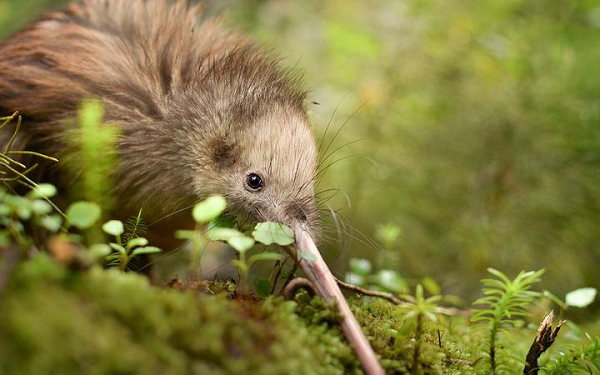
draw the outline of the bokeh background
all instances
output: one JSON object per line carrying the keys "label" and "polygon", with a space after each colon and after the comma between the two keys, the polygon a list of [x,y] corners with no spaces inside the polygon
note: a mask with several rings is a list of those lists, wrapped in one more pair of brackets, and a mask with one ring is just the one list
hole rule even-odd
{"label": "bokeh background", "polygon": [[[600,286],[600,47],[600,4],[595,0],[327,0],[253,0],[217,2],[229,24],[250,34],[283,57],[284,64],[304,72],[306,85],[311,91],[308,107],[319,141],[330,123],[322,151],[341,127],[328,151],[338,150],[324,163],[334,162],[320,184],[326,207],[337,213],[327,218],[324,251],[338,273],[344,274],[350,257],[369,258],[377,268],[395,269],[410,282],[429,276],[439,282],[444,293],[458,294],[469,302],[480,288],[479,281],[489,266],[513,275],[518,271],[545,268],[544,287],[559,295],[582,286]],[[0,38],[5,38],[46,10],[61,6],[65,1],[35,0],[0,0]]]}

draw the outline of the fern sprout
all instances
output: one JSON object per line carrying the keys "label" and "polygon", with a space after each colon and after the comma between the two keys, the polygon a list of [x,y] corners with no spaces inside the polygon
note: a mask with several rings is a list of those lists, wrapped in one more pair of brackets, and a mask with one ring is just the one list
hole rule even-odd
{"label": "fern sprout", "polygon": [[127,242],[134,238],[143,237],[147,232],[147,226],[145,221],[142,217],[142,212],[141,208],[137,215],[129,218],[125,223],[125,228],[124,241]]}
{"label": "fern sprout", "polygon": [[[520,318],[529,315],[527,308],[541,293],[530,290],[531,286],[538,281],[544,270],[524,272],[520,272],[514,280],[510,280],[506,275],[495,269],[488,268],[489,272],[498,279],[482,279],[484,297],[474,302],[475,305],[482,305],[487,307],[480,309],[474,309],[473,322],[482,322],[487,323],[488,340],[486,349],[486,353],[489,357],[490,373],[495,374],[503,371],[507,367],[497,362],[498,335],[500,330],[516,326]],[[510,357],[510,353],[503,353],[504,358]]]}
{"label": "fern sprout", "polygon": [[407,301],[404,308],[406,310],[405,319],[416,319],[416,328],[415,337],[416,341],[413,354],[412,374],[418,374],[419,362],[421,348],[421,343],[423,331],[423,320],[424,318],[433,322],[437,323],[436,309],[439,307],[437,303],[441,300],[441,296],[437,295],[425,298],[423,288],[421,284],[418,284],[416,288],[415,295],[414,297],[410,295],[403,295],[402,298]]}

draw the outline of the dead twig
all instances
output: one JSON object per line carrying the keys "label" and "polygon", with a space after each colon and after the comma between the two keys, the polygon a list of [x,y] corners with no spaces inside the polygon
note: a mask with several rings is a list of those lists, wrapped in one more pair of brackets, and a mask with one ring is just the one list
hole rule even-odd
{"label": "dead twig", "polygon": [[381,298],[385,299],[395,304],[400,305],[404,304],[404,302],[390,293],[378,291],[369,290],[349,283],[344,282],[336,278],[334,279],[340,287],[344,289],[358,293],[363,295]]}
{"label": "dead twig", "polygon": [[523,374],[528,375],[537,375],[539,370],[538,360],[542,353],[546,351],[554,342],[558,334],[561,327],[566,321],[560,319],[555,328],[553,328],[554,313],[551,311],[545,316],[538,329],[537,334],[532,344],[526,357],[526,364],[523,371]]}
{"label": "dead twig", "polygon": [[[340,287],[347,290],[355,292],[359,294],[373,297],[385,299],[401,307],[408,305],[408,303],[403,301],[399,298],[390,293],[378,291],[375,291],[344,282],[336,278],[334,279]],[[439,307],[435,309],[437,313],[450,316],[460,316],[470,318],[472,314],[470,311],[449,307]]]}

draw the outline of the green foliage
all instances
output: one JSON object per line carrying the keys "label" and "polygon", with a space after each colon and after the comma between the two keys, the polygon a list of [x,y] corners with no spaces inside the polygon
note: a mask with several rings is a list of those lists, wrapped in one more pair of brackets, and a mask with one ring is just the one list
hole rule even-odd
{"label": "green foliage", "polygon": [[255,240],[266,245],[276,244],[282,246],[291,245],[294,241],[294,236],[293,232],[290,228],[283,224],[271,222],[264,222],[257,224],[252,234]]}
{"label": "green foliage", "polygon": [[571,348],[567,350],[559,351],[558,355],[551,357],[543,367],[544,373],[551,375],[576,374],[591,374],[600,372],[600,336],[593,339],[587,339],[588,343],[582,344],[577,348]]}
{"label": "green foliage", "polygon": [[396,271],[385,269],[380,270],[375,273],[372,273],[372,265],[367,259],[353,258],[349,261],[350,271],[346,275],[346,282],[359,286],[386,291],[397,294],[408,292],[409,288],[407,281],[400,275]]}
{"label": "green foliage", "polygon": [[76,227],[79,229],[86,229],[91,227],[97,222],[101,215],[101,209],[96,203],[80,201],[81,202],[76,202],[71,205],[66,212],[67,220],[67,225]]}
{"label": "green foliage", "polygon": [[[324,173],[319,190],[337,189],[341,192],[326,202],[334,210],[340,210],[352,227],[335,234],[336,218],[327,220],[325,236],[339,236],[355,257],[366,258],[379,267],[393,269],[408,280],[434,274],[447,291],[469,299],[478,295],[478,281],[491,265],[515,275],[522,269],[547,269],[547,288],[561,295],[583,284],[598,288],[598,223],[600,219],[600,133],[597,99],[600,95],[600,76],[589,73],[600,59],[598,1],[487,0],[477,1],[452,0],[302,1],[261,1],[253,6],[230,0],[233,27],[242,22],[255,37],[286,57],[286,64],[303,72],[309,92],[308,105],[318,140],[325,139],[321,152],[344,123],[330,150],[346,145],[331,157],[338,161]],[[326,258],[334,259],[343,247],[336,240],[319,246]],[[377,251],[368,239],[375,237],[386,251]]]}
{"label": "green foliage", "polygon": [[[486,296],[474,302],[474,305],[482,305],[487,307],[480,309],[474,309],[473,322],[486,322],[488,339],[485,352],[489,359],[489,365],[491,373],[508,373],[514,368],[515,364],[510,357],[510,349],[507,347],[499,351],[498,340],[499,331],[511,326],[515,327],[520,324],[520,319],[529,315],[528,307],[542,294],[531,290],[531,286],[538,281],[544,270],[524,272],[520,272],[515,279],[511,280],[501,272],[491,268],[487,270],[497,279],[482,279],[484,287],[483,294]],[[507,361],[498,360],[507,358]]]}
{"label": "green foliage", "polygon": [[147,227],[145,222],[142,216],[142,210],[140,209],[137,216],[128,219],[125,224],[126,233],[125,234],[125,242],[127,242],[131,239],[139,236],[143,236],[147,231]]}
{"label": "green foliage", "polygon": [[[118,265],[121,270],[126,270],[132,259],[141,255],[158,253],[162,251],[160,248],[153,246],[148,246],[148,239],[141,237],[136,237],[131,233],[124,237],[125,229],[123,223],[118,220],[110,220],[102,226],[103,231],[115,238],[115,242],[111,242],[109,245],[115,252],[104,255],[109,262],[109,265]],[[105,247],[98,249],[98,253],[102,255],[105,251]],[[122,238],[126,238],[125,242]]]}
{"label": "green foliage", "polygon": [[567,306],[572,306],[582,308],[586,307],[593,303],[595,299],[597,294],[597,289],[588,287],[586,288],[581,288],[570,292],[566,294],[565,298],[565,302]]}
{"label": "green foliage", "polygon": [[114,182],[109,178],[116,168],[118,154],[116,144],[118,130],[115,126],[103,123],[104,109],[102,104],[98,101],[84,101],[79,109],[78,116],[79,131],[71,143],[78,149],[77,164],[72,166],[76,175],[85,170],[85,173],[81,173],[77,192],[86,200],[98,204],[104,212],[109,212],[114,204],[113,195],[110,193],[114,186]]}
{"label": "green foliage", "polygon": [[[290,228],[284,225],[275,223],[258,223],[250,236],[234,228],[236,223],[229,223],[220,219],[220,215],[226,210],[226,201],[222,196],[214,195],[195,205],[192,215],[197,224],[195,230],[181,230],[176,232],[176,238],[192,241],[192,256],[190,273],[195,274],[200,267],[200,260],[208,241],[218,241],[225,242],[237,252],[238,259],[234,259],[230,262],[239,272],[239,284],[243,287],[251,267],[258,261],[282,261],[283,255],[274,252],[266,251],[249,256],[247,254],[257,243],[265,245],[277,244],[281,246],[293,243],[293,233]],[[266,288],[264,282],[259,292],[262,296]]]}
{"label": "green foliage", "polygon": [[193,216],[194,220],[198,223],[208,223],[217,218],[223,213],[226,207],[226,201],[222,196],[216,195],[210,197],[196,205],[193,210]]}

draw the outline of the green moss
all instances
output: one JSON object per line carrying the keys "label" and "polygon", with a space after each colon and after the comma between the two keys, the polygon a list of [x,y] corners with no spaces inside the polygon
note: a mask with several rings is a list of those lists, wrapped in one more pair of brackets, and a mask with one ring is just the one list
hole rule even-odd
{"label": "green moss", "polygon": [[350,349],[342,340],[339,333],[323,325],[309,325],[295,313],[296,303],[274,299],[263,301],[233,301],[221,296],[210,296],[151,287],[143,276],[96,268],[86,273],[72,273],[55,264],[45,256],[39,256],[17,268],[0,304],[0,374],[37,374],[46,373],[75,374],[181,374],[190,373],[231,374],[328,374],[357,373],[359,368]]}
{"label": "green moss", "polygon": [[[244,296],[233,296],[228,289],[216,294],[154,287],[141,275],[97,268],[84,272],[71,271],[57,264],[44,253],[18,265],[0,299],[0,374],[231,374],[267,375],[272,374],[362,374],[360,364],[340,333],[338,312],[319,298],[309,298],[306,293],[299,293],[294,302],[272,297],[262,300]],[[413,357],[417,341],[420,348],[417,374],[442,374],[487,373],[484,344],[486,331],[482,325],[472,326],[466,317],[440,317],[439,322],[424,322],[421,335],[416,336],[415,319],[407,319],[406,311],[383,300],[349,298],[351,307],[378,355],[387,374],[412,373]],[[503,363],[510,363],[511,370],[502,373],[519,373],[529,345],[535,335],[536,325],[532,324],[514,330],[501,332],[499,343],[511,348],[514,358],[503,358]],[[597,351],[589,345],[586,358],[597,360]],[[563,343],[550,350],[554,363]],[[561,367],[576,366],[568,363]]]}

